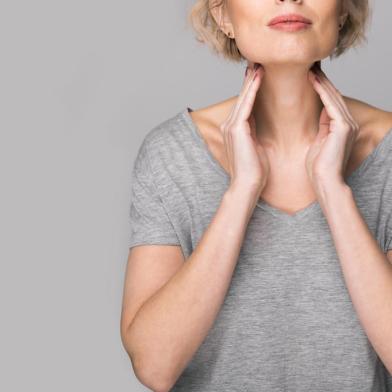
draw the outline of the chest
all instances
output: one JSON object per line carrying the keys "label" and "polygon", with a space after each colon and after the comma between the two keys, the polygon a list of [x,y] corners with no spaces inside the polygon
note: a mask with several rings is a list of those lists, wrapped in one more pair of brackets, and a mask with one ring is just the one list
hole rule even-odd
{"label": "chest", "polygon": [[236,381],[244,371],[253,375],[248,385],[249,390],[258,390],[257,385],[266,386],[267,390],[277,390],[278,385],[289,384],[291,390],[328,390],[325,382],[332,382],[334,387],[341,386],[345,390],[339,382],[347,379],[347,369],[351,369],[349,376],[363,384],[367,381],[364,375],[370,375],[370,382],[377,363],[377,357],[369,342],[357,316],[344,280],[339,261],[326,221],[322,218],[322,212],[316,208],[298,220],[289,222],[257,206],[250,220],[226,296],[213,326],[195,358],[196,363],[210,363],[214,376],[224,372],[229,375],[231,385],[236,385],[240,391],[242,386]]}

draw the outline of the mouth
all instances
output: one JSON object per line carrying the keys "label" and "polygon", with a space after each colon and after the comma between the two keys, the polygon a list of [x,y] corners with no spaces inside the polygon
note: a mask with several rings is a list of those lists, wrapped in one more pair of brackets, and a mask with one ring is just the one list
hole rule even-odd
{"label": "mouth", "polygon": [[295,32],[309,29],[311,25],[312,24],[301,22],[280,22],[269,26],[271,29],[289,32]]}
{"label": "mouth", "polygon": [[270,25],[281,24],[289,24],[296,23],[309,24],[309,23],[298,20],[287,20],[289,21],[277,22]]}
{"label": "mouth", "polygon": [[286,23],[290,24],[294,23],[311,24],[311,20],[301,15],[297,14],[286,14],[284,15],[280,15],[276,17],[275,17],[269,21],[268,25],[271,26],[282,23]]}
{"label": "mouth", "polygon": [[304,16],[297,14],[283,14],[285,15],[280,15],[271,19],[268,25],[270,28],[286,32],[296,32],[305,30],[310,28],[312,21]]}

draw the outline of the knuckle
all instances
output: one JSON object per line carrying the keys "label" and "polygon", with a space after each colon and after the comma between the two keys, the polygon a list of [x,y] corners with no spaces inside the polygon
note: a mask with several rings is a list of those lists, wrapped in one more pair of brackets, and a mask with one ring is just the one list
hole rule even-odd
{"label": "knuckle", "polygon": [[220,130],[223,134],[227,132],[228,126],[229,125],[225,122],[226,123],[222,123],[219,127]]}
{"label": "knuckle", "polygon": [[356,139],[358,137],[359,133],[359,127],[360,126],[354,125],[354,127],[352,131],[353,138]]}
{"label": "knuckle", "polygon": [[233,127],[233,121],[232,121],[228,124],[227,125],[225,130],[227,131],[225,132],[231,132],[231,131]]}
{"label": "knuckle", "polygon": [[355,122],[351,122],[350,125],[350,132],[352,133],[356,133],[358,131],[358,127],[356,123]]}
{"label": "knuckle", "polygon": [[235,130],[236,129],[240,126],[240,122],[238,118],[237,118],[233,120],[231,127],[231,129]]}
{"label": "knuckle", "polygon": [[348,133],[349,132],[350,132],[352,127],[351,126],[347,121],[342,121],[341,125],[340,126],[340,127],[343,131]]}

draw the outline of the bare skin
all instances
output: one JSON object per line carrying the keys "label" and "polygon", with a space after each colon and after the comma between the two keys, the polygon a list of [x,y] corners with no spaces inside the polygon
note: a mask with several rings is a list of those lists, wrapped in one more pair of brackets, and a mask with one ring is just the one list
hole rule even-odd
{"label": "bare skin", "polygon": [[[260,195],[261,198],[271,205],[289,214],[293,214],[309,205],[316,199],[316,195],[307,176],[304,163],[305,157],[305,150],[303,156],[297,160],[287,159],[287,165],[283,165],[280,159],[269,146],[264,146],[267,153],[271,169],[267,183]],[[350,175],[374,149],[392,126],[392,112],[386,111],[354,98],[343,96],[347,106],[360,127],[359,135],[353,147],[346,169],[345,176]],[[234,96],[206,107],[192,111],[190,115],[212,154],[225,170],[229,172],[227,159],[224,147],[222,134],[219,129],[219,125],[227,118],[238,97]]]}

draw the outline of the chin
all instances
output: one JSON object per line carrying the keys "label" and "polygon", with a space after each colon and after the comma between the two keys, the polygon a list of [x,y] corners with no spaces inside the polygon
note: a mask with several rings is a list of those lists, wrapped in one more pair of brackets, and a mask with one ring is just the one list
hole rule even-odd
{"label": "chin", "polygon": [[277,63],[284,64],[282,63],[305,64],[312,64],[317,61],[321,61],[321,59],[327,58],[332,51],[328,49],[323,51],[317,50],[299,50],[297,46],[297,48],[282,48],[279,52],[275,53],[269,53],[269,55],[264,57],[267,63]]}
{"label": "chin", "polygon": [[284,65],[296,65],[300,66],[301,65],[310,67],[313,64],[317,61],[320,61],[315,59],[315,57],[307,57],[293,56],[285,55],[284,57],[270,58],[268,60],[260,61],[259,62],[265,66]]}

